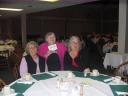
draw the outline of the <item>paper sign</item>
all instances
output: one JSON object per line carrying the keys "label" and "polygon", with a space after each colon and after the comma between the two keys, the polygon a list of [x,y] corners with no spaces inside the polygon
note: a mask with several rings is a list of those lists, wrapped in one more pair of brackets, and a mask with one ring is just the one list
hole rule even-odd
{"label": "paper sign", "polygon": [[48,48],[50,51],[54,51],[58,49],[57,48],[56,44],[48,46]]}

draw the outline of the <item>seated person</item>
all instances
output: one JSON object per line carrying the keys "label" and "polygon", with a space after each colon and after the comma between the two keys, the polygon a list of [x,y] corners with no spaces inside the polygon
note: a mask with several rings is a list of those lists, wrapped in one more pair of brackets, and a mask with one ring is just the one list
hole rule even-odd
{"label": "seated person", "polygon": [[39,47],[39,49],[38,53],[40,56],[45,58],[47,66],[48,66],[48,70],[50,71],[54,71],[63,70],[63,62],[64,54],[66,50],[66,48],[63,43],[57,42],[56,43],[56,38],[54,33],[52,32],[48,32],[45,37],[45,41],[47,42],[41,44]]}
{"label": "seated person", "polygon": [[79,37],[75,36],[72,36],[69,40],[68,46],[68,50],[65,54],[64,59],[64,70],[80,71],[84,71],[86,67],[86,66],[82,57],[82,54],[80,50],[81,48],[81,43]]}
{"label": "seated person", "polygon": [[42,57],[41,57],[37,54],[38,46],[36,42],[32,41],[31,41],[27,43],[25,50],[27,54],[27,55],[22,58],[20,65],[20,75],[21,77],[25,74],[27,73],[34,74],[42,72],[46,71],[45,70],[45,59]]}
{"label": "seated person", "polygon": [[47,61],[48,71],[59,71],[61,67],[60,65],[59,56],[55,53],[53,53],[47,57]]}

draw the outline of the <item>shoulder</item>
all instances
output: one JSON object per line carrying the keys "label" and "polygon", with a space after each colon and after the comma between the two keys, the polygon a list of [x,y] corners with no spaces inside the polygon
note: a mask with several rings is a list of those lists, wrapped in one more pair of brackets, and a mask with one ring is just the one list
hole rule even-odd
{"label": "shoulder", "polygon": [[62,43],[58,42],[56,43],[57,47],[58,48],[62,50],[62,51],[66,51],[67,50],[64,44]]}
{"label": "shoulder", "polygon": [[60,47],[65,47],[63,43],[59,42],[56,42],[56,45]]}
{"label": "shoulder", "polygon": [[47,47],[49,45],[46,43],[47,42],[43,43],[39,46],[39,48],[42,47]]}

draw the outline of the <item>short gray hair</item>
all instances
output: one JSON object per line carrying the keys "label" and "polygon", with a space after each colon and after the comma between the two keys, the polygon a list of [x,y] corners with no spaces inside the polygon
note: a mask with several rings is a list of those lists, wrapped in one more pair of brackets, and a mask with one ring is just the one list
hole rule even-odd
{"label": "short gray hair", "polygon": [[25,48],[25,52],[28,54],[30,54],[29,52],[29,48],[28,50],[29,46],[29,45],[33,45],[38,49],[39,46],[38,45],[35,41],[31,41],[27,43]]}
{"label": "short gray hair", "polygon": [[45,42],[47,38],[47,37],[53,34],[55,35],[55,33],[53,32],[50,32],[46,33],[45,38]]}
{"label": "short gray hair", "polygon": [[71,43],[74,39],[74,38],[78,40],[78,47],[79,49],[77,50],[81,50],[82,46],[80,39],[78,36],[73,35],[73,36],[70,37],[68,44],[68,52],[70,50],[71,44]]}

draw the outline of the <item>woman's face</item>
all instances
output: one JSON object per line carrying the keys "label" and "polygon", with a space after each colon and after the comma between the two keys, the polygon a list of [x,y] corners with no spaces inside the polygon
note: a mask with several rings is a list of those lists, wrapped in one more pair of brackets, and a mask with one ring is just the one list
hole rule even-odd
{"label": "woman's face", "polygon": [[54,34],[49,35],[46,39],[47,43],[50,45],[55,44],[56,40],[56,38]]}
{"label": "woman's face", "polygon": [[31,56],[35,56],[37,53],[37,47],[34,45],[30,44],[28,47],[28,50]]}
{"label": "woman's face", "polygon": [[77,38],[73,38],[71,42],[71,47],[70,45],[71,49],[72,50],[79,50],[79,42]]}

